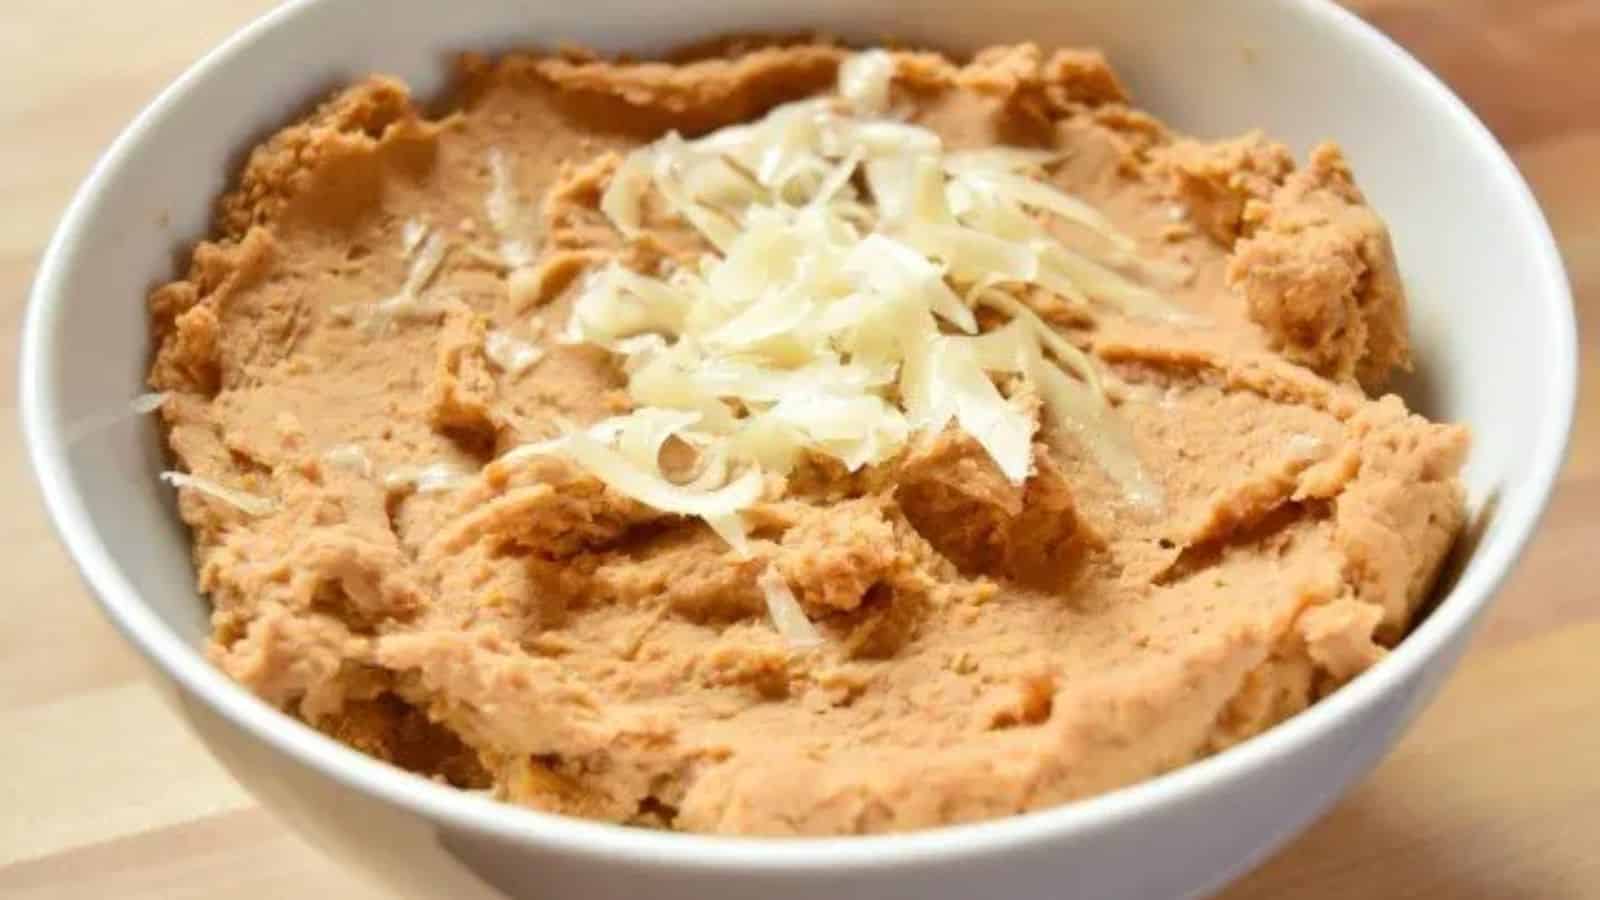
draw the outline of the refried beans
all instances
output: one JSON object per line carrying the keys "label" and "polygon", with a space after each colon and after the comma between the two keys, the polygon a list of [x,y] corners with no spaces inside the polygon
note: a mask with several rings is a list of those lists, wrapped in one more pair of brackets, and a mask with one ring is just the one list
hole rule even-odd
{"label": "refried beans", "polygon": [[445,104],[425,109],[393,78],[362,79],[254,149],[184,276],[150,295],[156,353],[151,371],[202,590],[213,605],[210,659],[261,698],[359,750],[416,773],[547,811],[634,825],[736,835],[844,835],[917,829],[1032,811],[1136,782],[1230,747],[1300,711],[1376,663],[1407,632],[1463,522],[1464,429],[1417,417],[1383,386],[1411,363],[1404,292],[1387,234],[1336,145],[1317,146],[1303,162],[1260,132],[1217,142],[1181,136],[1135,107],[1099,53],[1002,45],[959,62],[933,52],[852,52],[825,41],[722,41],[668,62],[611,61],[583,51],[463,58]]}

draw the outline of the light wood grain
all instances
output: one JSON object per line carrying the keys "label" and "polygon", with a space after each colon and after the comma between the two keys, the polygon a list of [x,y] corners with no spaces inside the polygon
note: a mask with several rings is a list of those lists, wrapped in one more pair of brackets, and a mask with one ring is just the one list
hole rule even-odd
{"label": "light wood grain", "polygon": [[[1460,670],[1438,701],[1374,775],[1303,837],[1225,894],[1226,900],[1292,897],[1600,898],[1600,149],[1600,85],[1593,48],[1600,46],[1600,4],[1592,0],[1362,0],[1353,5],[1440,71],[1509,145],[1547,208],[1577,288],[1584,358],[1582,401],[1572,455],[1546,523]],[[233,784],[158,703],[133,657],[92,607],[44,520],[15,435],[15,373],[0,365],[0,404],[8,438],[0,443],[0,492],[12,500],[0,514],[0,553],[11,587],[0,609],[0,896],[16,898],[269,898],[296,896],[381,897],[289,834]],[[271,3],[266,0],[143,0],[125,4],[56,0],[0,7],[0,198],[0,338],[13,347],[27,287],[40,250],[75,184],[114,133],[176,72]]]}

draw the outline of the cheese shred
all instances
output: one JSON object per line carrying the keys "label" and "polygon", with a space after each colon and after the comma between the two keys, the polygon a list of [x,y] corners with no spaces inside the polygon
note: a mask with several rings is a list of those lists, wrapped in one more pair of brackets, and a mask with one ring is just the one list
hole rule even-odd
{"label": "cheese shred", "polygon": [[226,487],[209,480],[177,471],[162,472],[159,478],[176,488],[192,490],[253,516],[267,516],[276,510],[276,503],[270,499]]}
{"label": "cheese shred", "polygon": [[758,578],[757,584],[763,595],[770,619],[775,629],[792,650],[810,649],[821,645],[823,640],[820,634],[804,612],[787,581],[774,565],[769,565]]}

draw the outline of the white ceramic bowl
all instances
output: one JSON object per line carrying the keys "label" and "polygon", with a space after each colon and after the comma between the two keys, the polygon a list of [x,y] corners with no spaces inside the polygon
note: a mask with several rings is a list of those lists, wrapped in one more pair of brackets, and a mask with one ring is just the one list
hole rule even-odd
{"label": "white ceramic bowl", "polygon": [[[183,75],[113,144],[72,203],[37,276],[22,342],[21,407],[31,457],[60,535],[109,616],[158,669],[185,717],[232,773],[319,845],[417,895],[542,897],[695,898],[1158,898],[1204,894],[1251,866],[1321,812],[1384,753],[1454,665],[1475,623],[1535,527],[1562,457],[1576,393],[1575,328],[1568,286],[1550,233],[1524,182],[1481,123],[1417,62],[1345,11],[1316,0],[986,0],[907,0],[869,4],[848,0],[590,0],[314,1],[290,3],[246,29]],[[1235,749],[1155,780],[1073,805],[990,823],[901,836],[811,841],[743,840],[657,833],[589,823],[504,806],[408,775],[333,742],[261,703],[205,663],[206,605],[194,590],[186,535],[156,474],[162,467],[158,437],[148,421],[127,420],[68,445],[74,426],[126,408],[147,365],[145,291],[171,274],[175,251],[206,232],[216,197],[238,168],[241,152],[341,81],[376,69],[405,76],[424,97],[440,87],[450,51],[575,40],[608,50],[661,48],[711,33],[817,27],[861,41],[888,34],[958,50],[1015,39],[1104,47],[1144,105],[1182,129],[1216,137],[1260,126],[1303,150],[1325,136],[1343,141],[1373,202],[1390,222],[1409,287],[1421,375],[1407,393],[1426,414],[1472,425],[1477,440],[1465,475],[1475,508],[1484,511],[1481,538],[1441,604],[1387,660],[1312,710]]]}

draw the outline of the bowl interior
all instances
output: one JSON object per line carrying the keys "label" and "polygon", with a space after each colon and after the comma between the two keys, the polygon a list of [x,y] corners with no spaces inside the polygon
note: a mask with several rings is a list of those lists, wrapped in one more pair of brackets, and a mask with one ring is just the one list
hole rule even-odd
{"label": "bowl interior", "polygon": [[206,606],[195,590],[187,540],[167,488],[156,481],[164,459],[151,422],[121,415],[140,387],[149,356],[145,296],[151,286],[173,276],[183,250],[208,230],[215,198],[238,169],[242,152],[341,82],[373,70],[398,74],[424,98],[441,90],[450,51],[578,41],[606,50],[648,51],[714,33],[816,27],[863,42],[886,35],[958,51],[1024,37],[1046,44],[1103,47],[1143,105],[1185,131],[1218,138],[1259,126],[1303,152],[1329,137],[1342,142],[1371,201],[1389,221],[1408,286],[1420,374],[1405,387],[1414,406],[1432,417],[1470,424],[1476,441],[1465,476],[1475,506],[1495,496],[1478,548],[1441,610],[1462,604],[1456,626],[1469,622],[1517,550],[1544,502],[1571,416],[1574,330],[1565,283],[1548,234],[1521,181],[1479,124],[1412,61],[1329,5],[1307,0],[1242,0],[1224,5],[1180,0],[988,0],[923,0],[890,4],[824,0],[804,4],[718,0],[589,0],[582,4],[508,0],[395,0],[377,24],[364,0],[293,3],[235,39],[182,79],[114,146],[71,209],[39,275],[24,344],[23,403],[34,458],[57,522],[99,594],[127,629],[126,609],[141,605],[187,643],[199,646],[206,634]]}

